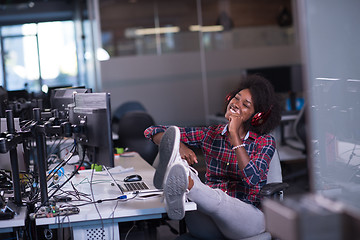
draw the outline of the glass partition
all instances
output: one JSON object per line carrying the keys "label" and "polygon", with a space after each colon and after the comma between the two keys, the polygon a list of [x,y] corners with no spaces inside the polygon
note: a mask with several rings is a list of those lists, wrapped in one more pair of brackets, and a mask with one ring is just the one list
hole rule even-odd
{"label": "glass partition", "polygon": [[270,3],[266,1],[239,0],[186,0],[182,1],[170,0],[159,0],[147,1],[143,0],[121,1],[99,1],[100,9],[103,47],[113,56],[150,55],[195,51],[199,51],[200,47],[199,37],[206,51],[215,51],[215,50],[284,45],[290,45],[294,43],[294,34],[292,18],[292,6],[290,0],[275,0]]}
{"label": "glass partition", "polygon": [[191,0],[177,1],[154,1],[138,0],[136,1],[100,1],[100,9],[103,47],[113,56],[146,55],[159,55],[163,53],[174,52],[191,51],[198,50],[198,34],[188,30],[188,26],[197,24],[196,1]]}
{"label": "glass partition", "polygon": [[294,38],[292,15],[292,7],[290,1],[275,0],[270,3],[266,1],[253,1],[247,0],[243,1],[231,0],[208,0],[202,2],[203,39],[203,43],[207,51],[225,49],[252,48],[268,46],[285,45],[293,44]]}
{"label": "glass partition", "polygon": [[308,112],[310,126],[309,131],[310,138],[308,140],[312,148],[311,156],[312,186],[313,191],[320,193],[329,198],[339,200],[347,206],[360,208],[360,130],[359,126],[360,112],[360,69],[357,64],[360,60],[360,31],[356,24],[360,21],[358,11],[360,7],[360,2],[356,0],[345,0],[340,2],[335,0],[325,0],[313,1],[305,0],[300,4],[301,14],[303,18],[302,33],[303,53],[306,72],[306,87],[308,98]]}

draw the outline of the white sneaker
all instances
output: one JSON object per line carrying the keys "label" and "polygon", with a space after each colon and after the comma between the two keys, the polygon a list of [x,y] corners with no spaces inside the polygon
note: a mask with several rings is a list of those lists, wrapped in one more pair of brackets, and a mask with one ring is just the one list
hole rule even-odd
{"label": "white sneaker", "polygon": [[194,168],[190,166],[186,160],[180,158],[178,155],[171,165],[169,164],[168,170],[165,175],[164,190],[163,188],[164,194],[164,199],[166,211],[170,219],[176,220],[180,220],[184,218],[185,214],[185,207],[184,205],[186,201],[186,194],[188,193],[189,177],[190,171],[191,171],[198,175],[198,172]]}
{"label": "white sneaker", "polygon": [[161,140],[159,147],[159,163],[156,169],[153,181],[154,186],[158,189],[162,189],[165,176],[167,169],[178,157],[180,158],[179,150],[180,142],[180,130],[175,126],[170,126],[165,132]]}
{"label": "white sneaker", "polygon": [[186,160],[182,160],[179,152],[180,142],[180,132],[179,128],[175,126],[170,126],[165,132],[161,140],[159,148],[159,164],[156,170],[153,181],[155,187],[159,189],[163,188],[164,192],[166,210],[170,219],[179,220],[183,218],[185,214],[184,204],[186,200],[186,194],[188,186],[188,181],[189,171],[191,170],[197,174],[197,172],[194,168],[190,167]]}
{"label": "white sneaker", "polygon": [[164,193],[165,199],[164,199],[166,211],[170,219],[176,220],[180,220],[184,218],[185,214],[185,209],[184,204],[186,200],[186,194],[188,186],[188,179],[189,169],[186,168],[185,165],[180,162],[177,162],[170,166],[169,170],[166,175],[166,179],[164,183]]}

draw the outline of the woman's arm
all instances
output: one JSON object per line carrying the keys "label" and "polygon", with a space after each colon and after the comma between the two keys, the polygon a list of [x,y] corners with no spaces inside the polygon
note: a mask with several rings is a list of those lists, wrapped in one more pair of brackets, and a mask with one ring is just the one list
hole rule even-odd
{"label": "woman's arm", "polygon": [[162,137],[164,134],[164,132],[159,132],[161,133],[158,133],[152,136],[152,139],[155,144],[158,145],[160,144]]}
{"label": "woman's arm", "polygon": [[231,115],[228,117],[229,121],[228,129],[229,133],[229,139],[231,144],[235,147],[234,152],[235,150],[236,157],[238,164],[239,169],[242,170],[247,166],[250,161],[250,158],[247,152],[243,146],[242,147],[243,142],[243,138],[244,138],[246,133],[243,128],[243,123],[244,121],[242,117],[243,116]]}
{"label": "woman's arm", "polygon": [[[196,154],[185,144],[181,142],[180,143],[179,150],[181,158],[186,160],[187,161],[189,165],[191,165],[198,162],[197,159]],[[150,127],[149,129],[145,130],[145,135],[148,139],[150,136],[152,140],[155,144],[160,145],[161,140],[164,134],[164,132],[166,128],[163,126],[162,126],[158,128],[160,128],[163,129],[159,132],[157,132],[154,128],[156,127]],[[151,133],[154,133],[154,135],[151,135]]]}
{"label": "woman's arm", "polygon": [[243,180],[249,185],[255,185],[262,181],[266,181],[267,177],[267,171],[271,160],[275,152],[275,146],[276,148],[275,140],[272,136],[268,135],[264,135],[255,139],[253,152],[250,156],[250,161],[246,167],[243,170],[239,169],[239,174],[243,175]]}

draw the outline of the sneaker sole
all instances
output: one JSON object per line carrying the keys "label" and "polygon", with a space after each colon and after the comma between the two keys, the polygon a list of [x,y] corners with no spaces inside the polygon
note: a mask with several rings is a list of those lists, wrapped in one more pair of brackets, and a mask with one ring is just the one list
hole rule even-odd
{"label": "sneaker sole", "polygon": [[184,218],[185,214],[185,210],[184,206],[185,200],[185,195],[188,185],[188,177],[186,168],[181,164],[174,164],[169,171],[167,178],[165,183],[164,190],[166,209],[169,218],[175,220],[180,220]]}
{"label": "sneaker sole", "polygon": [[170,126],[165,132],[161,140],[159,147],[159,163],[157,167],[154,175],[153,182],[154,186],[158,189],[162,189],[165,175],[167,167],[168,167],[169,163],[173,162],[176,156],[179,151],[180,133],[180,131],[177,127],[173,126]]}

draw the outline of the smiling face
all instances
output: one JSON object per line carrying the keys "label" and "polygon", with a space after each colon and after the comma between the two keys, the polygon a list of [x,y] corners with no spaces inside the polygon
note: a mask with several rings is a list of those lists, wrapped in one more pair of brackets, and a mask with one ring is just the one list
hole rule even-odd
{"label": "smiling face", "polygon": [[235,115],[242,116],[244,121],[248,120],[254,113],[255,112],[254,105],[251,94],[249,89],[243,89],[234,96],[230,101],[227,107],[227,112],[226,110],[225,118],[229,119],[230,114],[231,115]]}

